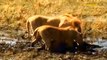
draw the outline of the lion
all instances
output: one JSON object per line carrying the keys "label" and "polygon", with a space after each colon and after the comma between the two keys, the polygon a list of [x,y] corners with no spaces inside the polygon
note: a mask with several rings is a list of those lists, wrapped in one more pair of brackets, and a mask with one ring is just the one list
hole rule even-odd
{"label": "lion", "polygon": [[28,18],[26,25],[28,32],[28,36],[32,35],[32,34],[37,27],[44,25],[51,25],[57,27],[66,27],[70,25],[74,28],[80,32],[81,32],[81,20],[75,18],[71,15],[67,14],[66,15],[62,15],[57,17],[53,17],[38,15],[36,15]]}
{"label": "lion", "polygon": [[48,17],[46,16],[37,15],[29,17],[26,23],[26,27],[28,31],[28,36],[29,36],[32,34],[30,33],[34,33],[33,32],[38,26],[42,26],[41,25],[46,23],[48,19]]}
{"label": "lion", "polygon": [[59,27],[61,28],[57,27],[48,25],[44,25],[42,26],[41,26],[36,29],[35,30],[33,34],[33,37],[37,40],[32,41],[32,46],[33,46],[39,41],[43,41],[45,45],[45,49],[50,51],[56,49],[58,49],[60,45],[61,44],[65,44],[67,47],[67,49],[70,48],[74,47],[73,46],[74,41],[77,42],[78,45],[81,45],[83,42],[82,36],[81,33],[80,33],[74,29],[74,28],[70,26],[63,28]]}

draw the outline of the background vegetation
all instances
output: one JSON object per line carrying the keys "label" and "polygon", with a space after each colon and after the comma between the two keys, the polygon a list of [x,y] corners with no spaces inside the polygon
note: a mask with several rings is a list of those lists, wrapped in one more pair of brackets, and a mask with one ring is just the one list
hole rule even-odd
{"label": "background vegetation", "polygon": [[[106,34],[107,32],[107,25],[106,27],[107,23],[107,1],[105,0],[52,0],[54,1],[50,0],[0,0],[0,13],[1,11],[0,16],[0,30],[4,31],[5,30],[9,32],[14,34],[13,30],[21,30],[25,31],[26,27],[25,29],[26,21],[28,18],[29,17],[33,15],[42,15],[53,16],[69,13],[73,15],[78,17],[78,18],[83,20],[84,22],[82,26],[83,30],[83,33],[86,35],[84,36],[92,34],[91,35],[92,37],[94,33],[94,36],[101,34],[103,34],[100,36],[107,38]],[[98,34],[95,33],[99,32],[98,33]],[[87,34],[88,33],[90,34]]]}

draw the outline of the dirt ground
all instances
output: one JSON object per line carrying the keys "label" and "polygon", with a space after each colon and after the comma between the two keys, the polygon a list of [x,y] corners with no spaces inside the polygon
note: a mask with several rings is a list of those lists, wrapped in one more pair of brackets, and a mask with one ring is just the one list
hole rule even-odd
{"label": "dirt ground", "polygon": [[[60,53],[50,52],[43,49],[44,50],[41,50],[39,49],[40,45],[36,44],[36,47],[31,47],[31,42],[28,41],[28,39],[24,39],[20,36],[19,38],[10,38],[8,32],[7,35],[5,31],[4,34],[2,31],[2,34],[0,36],[0,59],[3,60],[106,60],[107,58],[107,50],[101,50],[103,51],[96,50],[96,52],[88,52],[90,51],[82,52],[74,52],[76,53],[72,52]],[[88,39],[87,40],[88,42]]]}

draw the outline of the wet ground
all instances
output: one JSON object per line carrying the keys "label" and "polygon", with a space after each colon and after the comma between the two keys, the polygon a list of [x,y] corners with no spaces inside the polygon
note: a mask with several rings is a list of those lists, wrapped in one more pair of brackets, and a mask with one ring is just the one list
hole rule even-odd
{"label": "wet ground", "polygon": [[89,51],[83,52],[71,53],[73,52],[66,52],[65,54],[59,53],[52,53],[48,51],[44,50],[40,50],[39,52],[38,48],[39,50],[39,45],[36,47],[31,47],[31,43],[26,39],[22,39],[21,36],[19,40],[19,38],[14,38],[8,37],[8,34],[2,32],[0,36],[0,59],[3,60],[107,60],[107,40],[105,39],[99,39],[91,44],[97,45],[102,47],[100,48],[94,48],[92,49],[96,51],[97,52],[92,52],[90,53]]}

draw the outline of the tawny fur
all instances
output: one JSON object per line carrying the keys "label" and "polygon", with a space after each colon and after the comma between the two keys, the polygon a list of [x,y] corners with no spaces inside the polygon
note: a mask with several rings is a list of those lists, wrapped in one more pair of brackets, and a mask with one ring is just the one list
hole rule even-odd
{"label": "tawny fur", "polygon": [[60,28],[48,25],[43,25],[45,26],[41,26],[36,29],[33,34],[33,36],[37,39],[31,42],[33,42],[32,45],[33,45],[39,41],[42,40],[45,44],[46,49],[49,50],[50,50],[59,46],[59,44],[64,43],[68,46],[67,47],[71,48],[72,46],[73,48],[73,44],[74,40],[79,44],[81,45],[83,42],[81,34],[75,30],[75,29],[70,26],[65,28]]}
{"label": "tawny fur", "polygon": [[29,37],[32,33],[33,33],[36,28],[43,25],[50,25],[58,27],[64,27],[71,26],[80,32],[81,32],[81,20],[78,19],[70,15],[69,15],[65,14],[67,15],[62,15],[57,17],[53,17],[38,15],[33,16],[29,18],[28,18],[27,22],[26,26],[27,24],[26,28],[27,27]]}

